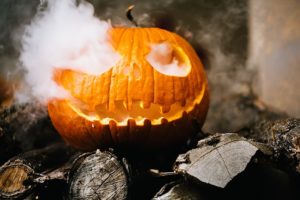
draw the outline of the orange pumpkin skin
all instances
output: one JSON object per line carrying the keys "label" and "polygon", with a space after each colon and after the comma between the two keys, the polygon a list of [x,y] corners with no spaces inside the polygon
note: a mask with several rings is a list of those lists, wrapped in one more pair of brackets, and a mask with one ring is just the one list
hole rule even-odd
{"label": "orange pumpkin skin", "polygon": [[[66,142],[82,150],[92,150],[98,148],[116,147],[126,149],[158,150],[176,146],[184,143],[197,132],[194,125],[196,120],[200,128],[203,124],[208,110],[209,100],[207,81],[202,63],[193,49],[185,40],[176,34],[168,31],[156,28],[113,28],[110,32],[112,46],[122,57],[120,61],[110,69],[102,74],[96,76],[70,70],[56,70],[54,74],[54,80],[71,94],[72,99],[53,99],[48,104],[48,112],[54,126]],[[188,59],[191,71],[184,77],[162,74],[150,65],[144,57],[151,51],[149,45],[162,42],[168,42],[181,50]],[[129,118],[119,117],[125,113]],[[162,109],[158,115],[158,108]]]}

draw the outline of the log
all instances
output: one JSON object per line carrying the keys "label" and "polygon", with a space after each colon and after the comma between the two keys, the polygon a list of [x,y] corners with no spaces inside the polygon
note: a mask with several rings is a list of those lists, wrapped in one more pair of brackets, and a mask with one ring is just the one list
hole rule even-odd
{"label": "log", "polygon": [[240,173],[244,171],[248,164],[253,158],[254,155],[260,150],[267,154],[271,154],[273,152],[267,146],[249,141],[233,133],[228,133],[224,134],[216,134],[198,142],[197,148],[191,150],[184,154],[179,155],[175,162],[174,169],[176,172],[192,178],[201,182],[209,184],[218,187],[223,188],[235,177]]}
{"label": "log", "polygon": [[294,173],[295,174],[300,175],[300,119],[290,118],[278,120],[264,120],[256,124],[250,129],[240,133],[248,138],[252,138],[258,141],[263,142],[271,146],[274,150],[273,159],[276,164],[282,169],[290,173]]}
{"label": "log", "polygon": [[295,200],[299,199],[299,190],[298,188],[299,184],[295,184],[287,174],[280,170],[274,168],[263,163],[254,161],[258,158],[256,158],[251,162],[249,163],[246,169],[223,188],[216,187],[206,184],[199,184],[199,182],[188,179],[184,179],[176,182],[172,182],[164,186],[155,196],[152,200],[178,200],[187,199],[191,200],[222,199],[252,199],[284,199]]}
{"label": "log", "polygon": [[287,173],[277,168],[278,163],[273,158],[275,152],[271,146],[238,136],[240,135],[229,133],[224,134],[215,134],[199,141],[197,147],[184,154],[179,155],[174,165],[174,171],[186,178],[172,185],[166,184],[156,195],[153,199],[157,200],[189,199],[258,199],[298,199],[300,194],[297,188],[299,184],[299,180],[295,180],[295,176],[291,176]]}
{"label": "log", "polygon": [[129,194],[129,176],[130,170],[124,159],[122,160],[110,152],[107,151],[102,152],[98,150],[91,153],[86,153],[82,155],[75,161],[68,178],[69,188],[68,194],[69,199],[76,200],[91,199],[89,200],[98,199],[127,199]]}
{"label": "log", "polygon": [[71,148],[67,146],[63,143],[57,143],[41,149],[33,150],[19,155],[11,159],[4,164],[0,168],[0,197],[5,198],[14,199],[26,196],[28,194],[41,183],[44,183],[48,176],[43,175],[42,173],[46,173],[47,171],[52,170],[60,166],[64,163],[69,160],[71,156],[75,151]]}
{"label": "log", "polygon": [[163,186],[159,192],[151,199],[154,200],[180,200],[184,199],[193,200],[204,200],[209,198],[205,198],[205,197],[201,189],[202,188],[200,188],[193,184],[188,183],[188,182],[181,181],[179,182],[172,182]]}
{"label": "log", "polygon": [[182,177],[176,173],[172,171],[161,171],[157,169],[142,168],[135,166],[136,167],[131,167],[134,169],[132,174],[133,174],[131,178],[130,191],[131,191],[130,196],[131,199],[151,199],[156,194],[158,190],[166,184],[174,182],[176,182],[182,179]]}

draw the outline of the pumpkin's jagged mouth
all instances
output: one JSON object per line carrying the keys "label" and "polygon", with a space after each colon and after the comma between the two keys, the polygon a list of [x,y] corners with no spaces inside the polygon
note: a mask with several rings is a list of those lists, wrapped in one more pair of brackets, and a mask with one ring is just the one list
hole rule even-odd
{"label": "pumpkin's jagged mouth", "polygon": [[170,108],[168,112],[163,112],[163,108],[161,105],[152,103],[149,108],[144,108],[142,102],[143,101],[134,101],[130,110],[126,109],[125,105],[123,101],[115,101],[115,108],[113,111],[109,111],[106,106],[99,105],[95,107],[94,111],[90,111],[84,108],[84,104],[80,102],[72,100],[66,102],[75,113],[89,121],[99,121],[103,125],[107,125],[111,121],[115,121],[118,126],[127,126],[129,118],[135,120],[136,125],[140,126],[144,125],[145,120],[150,120],[152,125],[157,125],[161,124],[166,120],[169,122],[176,120],[182,117],[190,112],[194,109],[196,105],[200,103],[204,95],[205,89],[202,89],[200,94],[193,100],[187,98],[185,105],[181,105],[181,103],[174,103]]}
{"label": "pumpkin's jagged mouth", "polygon": [[[204,84],[203,88],[201,88],[197,97],[189,98],[182,102],[176,102],[170,105],[165,105],[156,103],[152,103],[144,107],[143,102],[144,101],[134,100],[129,103],[124,100],[115,101],[103,104],[95,105],[94,103],[90,106],[88,102],[84,102],[74,97],[70,99],[66,100],[67,105],[79,116],[91,122],[97,121],[104,125],[108,124],[112,121],[116,122],[118,126],[127,126],[128,120],[133,119],[138,126],[144,126],[145,120],[150,121],[152,125],[158,125],[167,121],[171,122],[183,117],[183,115],[190,113],[201,101],[206,90],[206,84]],[[165,41],[165,42],[151,44],[151,50],[149,54],[147,54],[146,59],[153,68],[160,73],[168,76],[179,77],[187,77],[192,69],[192,64],[189,57],[181,47],[175,44],[171,43]],[[130,64],[121,64],[124,68],[123,73],[128,76],[128,66],[133,66],[134,59]],[[70,82],[72,82],[71,78]]]}

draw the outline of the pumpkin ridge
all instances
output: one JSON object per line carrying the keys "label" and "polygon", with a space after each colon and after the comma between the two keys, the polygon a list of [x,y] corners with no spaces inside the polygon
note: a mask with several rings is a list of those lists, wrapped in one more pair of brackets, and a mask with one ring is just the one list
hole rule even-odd
{"label": "pumpkin ridge", "polygon": [[133,30],[127,29],[131,31],[132,31],[131,36],[132,34],[131,39],[132,37],[130,45],[127,45],[131,47],[131,48],[128,54],[128,60],[126,65],[130,64],[129,65],[130,69],[130,76],[128,76],[127,93],[127,104],[128,110],[131,110],[132,106],[133,99],[132,98],[132,94],[131,96],[132,90],[131,85],[134,80],[134,79],[130,77],[133,77],[134,75],[134,65],[135,59],[132,59],[133,55],[133,51],[135,42],[135,39],[136,29],[131,29]]}
{"label": "pumpkin ridge", "polygon": [[[121,41],[124,34],[126,30],[127,29],[121,28],[116,28],[117,30],[121,30],[122,31],[117,38],[120,40],[116,41],[115,42],[115,38],[112,37],[111,39],[114,43],[116,46],[115,48],[117,51],[120,45],[120,41]],[[112,32],[113,28],[110,32],[112,34],[114,34],[113,30]]]}
{"label": "pumpkin ridge", "polygon": [[[116,64],[115,68],[110,69],[112,70],[110,76],[110,84],[108,94],[108,103],[107,101],[108,108],[109,110],[113,110],[115,107],[114,105],[115,95],[116,97],[115,92],[110,92],[115,90],[117,86],[115,72],[117,67],[125,61],[121,61]],[[127,41],[123,38],[126,38],[126,34],[128,34],[128,29],[125,29],[123,33],[121,38],[120,39],[120,43],[119,41],[117,51],[120,52],[122,56],[124,56],[120,50],[120,49],[122,42],[121,42],[122,40]],[[125,58],[121,59],[124,60],[124,59]]]}
{"label": "pumpkin ridge", "polygon": [[[161,76],[161,75],[157,70],[153,69],[154,71],[154,76],[156,80],[160,80],[159,81],[155,81],[155,89],[154,94],[157,94],[157,100],[158,102],[153,102],[159,104],[161,106],[161,110],[164,105],[164,101],[165,91],[164,86],[165,88],[165,76]],[[157,38],[157,32],[155,30],[157,29],[152,29],[151,36],[155,38]],[[151,41],[151,44],[153,44],[157,43],[157,41]],[[155,101],[155,97],[154,100]]]}
{"label": "pumpkin ridge", "polygon": [[[150,108],[151,103],[154,102],[154,98],[155,94],[154,90],[155,88],[154,71],[152,67],[150,67],[150,64],[145,60],[142,61],[147,64],[145,65],[151,72],[151,74],[149,74],[149,78],[151,75],[152,88],[149,89],[153,92],[151,92],[151,99],[149,101],[147,106],[145,107],[148,107],[148,104]],[[151,41],[150,36],[149,28],[148,30],[146,27],[145,32],[146,34],[145,35],[147,39],[144,41],[147,41],[149,43]],[[148,50],[149,46],[148,48],[144,48],[143,51],[144,51],[143,56],[144,56],[149,52],[145,51]],[[147,91],[147,86],[146,89]]]}
{"label": "pumpkin ridge", "polygon": [[[96,76],[63,69],[56,82],[70,92],[74,98],[50,102],[48,108],[50,117],[55,127],[65,140],[79,148],[90,150],[94,148],[118,147],[145,149],[143,148],[155,149],[167,147],[180,143],[184,143],[190,136],[198,131],[194,131],[193,121],[198,120],[199,126],[203,124],[208,107],[208,87],[202,63],[193,49],[184,39],[174,33],[157,28],[112,28],[109,33],[111,34],[111,43],[117,52],[121,55],[121,59],[109,70]],[[146,57],[150,52],[150,44],[156,44],[164,41],[169,42],[174,49],[166,52],[167,64],[169,58],[177,59],[180,64],[189,62],[191,68],[177,69],[174,65],[174,68],[166,68],[170,74],[158,71],[148,61]],[[189,72],[186,76],[171,75],[182,71]],[[125,73],[126,67],[130,67],[129,74]]]}
{"label": "pumpkin ridge", "polygon": [[[198,70],[196,69],[200,67],[199,66],[195,64],[194,59],[191,61],[192,68],[191,68],[192,70],[189,75],[189,85],[192,85],[193,89],[192,87],[190,91],[192,93],[191,96],[192,94],[191,98],[195,98],[197,96],[196,91],[199,92],[199,88],[197,86],[198,82],[197,77]],[[190,47],[189,49],[187,45],[186,46],[187,41],[183,40],[185,39],[178,40],[179,38],[177,34],[173,33],[172,32],[172,36],[178,45],[179,44],[184,48],[182,49],[186,52],[188,52],[189,57],[193,57],[194,58],[195,52],[190,51]]]}
{"label": "pumpkin ridge", "polygon": [[130,79],[132,71],[131,60],[133,46],[134,38],[131,36],[134,35],[135,31],[133,30],[128,29],[127,32],[130,32],[129,38],[126,41],[126,45],[131,48],[127,50],[126,55],[126,61],[124,66],[122,67],[128,67],[129,69],[129,74],[126,79],[126,96],[125,94],[126,102],[126,106],[127,110],[129,110],[131,109],[132,101],[129,96],[130,94],[130,85],[131,79]]}
{"label": "pumpkin ridge", "polygon": [[[145,53],[146,52],[144,52],[146,48],[140,47],[139,56],[139,66],[141,73],[141,86],[140,90],[142,94],[141,97],[141,101],[143,102],[141,106],[142,107],[144,108],[147,103],[148,105],[148,93],[149,88],[144,86],[147,84],[147,74],[148,67],[145,63],[144,60],[146,59],[141,59],[144,57]],[[147,41],[145,38],[145,32],[143,31],[139,31],[140,35],[139,40],[139,44],[143,42],[143,41]]]}
{"label": "pumpkin ridge", "polygon": [[[121,77],[117,76],[119,78],[117,81],[116,88],[117,88],[116,92],[116,96],[114,100],[114,101],[117,100],[126,98],[127,94],[127,89],[126,87],[120,87],[124,84],[121,83],[127,84],[127,76],[123,76],[123,74],[122,75]],[[118,74],[123,73],[125,73],[124,71],[125,67],[125,63],[126,61],[124,57],[125,56],[123,52],[122,48],[118,48],[123,45],[120,44],[124,44],[122,42],[122,40],[126,41],[124,39],[126,35],[126,31],[124,31],[122,35],[119,36],[120,42],[119,40],[117,51],[123,56],[122,60],[118,63],[117,64],[115,67],[117,70]],[[126,94],[124,94],[125,92]]]}
{"label": "pumpkin ridge", "polygon": [[[201,61],[197,55],[196,51],[194,50],[190,44],[178,35],[175,33],[172,34],[175,36],[176,40],[182,40],[182,43],[189,52],[191,52],[190,54],[192,57],[191,61],[192,60],[194,68],[196,71],[195,75],[197,76],[197,85],[199,88],[203,88],[200,86],[203,84],[200,84],[204,81],[206,82],[207,80],[205,78],[205,74],[204,70],[201,69],[202,66],[203,69],[203,65]],[[201,67],[199,67],[200,65]],[[202,77],[204,78],[201,78]],[[203,79],[205,80],[202,80]]]}
{"label": "pumpkin ridge", "polygon": [[135,73],[134,76],[136,80],[138,83],[137,87],[134,87],[137,92],[139,93],[138,97],[139,101],[143,102],[144,96],[143,86],[145,81],[145,75],[146,75],[144,71],[145,70],[142,64],[141,65],[141,60],[145,60],[143,58],[143,51],[140,49],[144,49],[144,46],[141,39],[142,38],[142,34],[143,32],[139,29],[137,29],[135,37],[136,38],[135,45],[135,51],[133,52],[136,52],[135,60],[135,64],[134,66],[138,73],[134,72]]}
{"label": "pumpkin ridge", "polygon": [[[113,31],[114,29],[112,29],[111,34],[112,34],[116,35],[114,37],[116,41],[115,41],[117,45],[116,51],[120,53],[122,57],[123,55],[120,49],[121,43],[121,42],[124,38],[124,36],[127,30],[122,28],[116,28],[117,32]],[[115,103],[115,100],[120,98],[123,99],[124,97],[123,93],[119,91],[124,89],[119,87],[122,84],[119,84],[120,80],[118,80],[120,79],[116,80],[116,93],[114,101]],[[121,70],[122,71],[124,67],[122,67],[122,66],[124,62],[124,58],[123,58],[116,64],[115,69],[116,67],[118,73],[119,75]],[[125,80],[121,79],[121,82]]]}
{"label": "pumpkin ridge", "polygon": [[[157,103],[161,105],[162,112],[164,111],[166,104],[167,91],[168,79],[169,77],[166,76],[162,74],[158,71],[154,69],[155,73],[155,77],[160,81],[156,81],[156,89],[155,93],[159,94],[157,99],[158,101]],[[156,39],[158,37],[157,34],[157,29],[153,29],[151,34],[155,36]],[[153,42],[155,43],[159,42],[157,41]],[[156,35],[154,35],[155,33]]]}
{"label": "pumpkin ridge", "polygon": [[[192,72],[193,70],[193,66],[190,67],[192,67],[191,71],[189,75],[183,79],[183,88],[189,88],[189,85],[188,78]],[[163,30],[163,32],[167,34],[167,36],[168,34],[171,39],[172,37],[172,39],[177,46],[179,45],[179,44],[175,37],[173,33]],[[189,90],[190,89],[186,90],[187,89],[183,90],[184,94],[183,97],[184,103],[185,105],[186,99],[190,96],[189,94]]]}
{"label": "pumpkin ridge", "polygon": [[[173,84],[174,86],[173,80],[173,76],[171,76],[167,77],[165,76],[163,77],[170,80],[166,81],[166,84],[164,84],[164,91],[166,91],[167,95],[164,95],[168,97],[170,95],[172,96],[168,98],[165,97],[164,100],[165,104],[163,108],[163,112],[168,112],[171,106],[171,105],[175,103],[174,99],[174,95]],[[154,29],[155,31],[159,36],[161,41],[165,41],[170,43],[167,38],[166,39],[164,35],[161,34],[165,32],[160,32],[159,29]],[[170,82],[169,88],[167,82],[171,81]],[[172,83],[172,87],[171,85]]]}
{"label": "pumpkin ridge", "polygon": [[[152,88],[153,94],[153,98],[152,102],[151,101],[150,106],[151,104],[152,103],[158,103],[156,101],[158,93],[157,94],[156,87],[156,81],[157,83],[156,76],[156,72],[152,67],[152,71],[151,69],[152,73],[153,79],[153,90]],[[146,28],[145,31],[146,29],[148,40],[149,42],[147,43],[153,43],[152,39],[151,37],[152,33],[150,33],[150,29]],[[150,66],[152,66],[149,63],[147,64]]]}

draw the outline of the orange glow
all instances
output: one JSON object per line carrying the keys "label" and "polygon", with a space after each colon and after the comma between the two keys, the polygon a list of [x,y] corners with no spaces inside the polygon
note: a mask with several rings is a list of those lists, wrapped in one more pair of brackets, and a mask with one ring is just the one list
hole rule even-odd
{"label": "orange glow", "polygon": [[110,42],[114,49],[121,55],[121,59],[113,67],[99,75],[93,75],[69,69],[57,69],[53,75],[54,82],[70,93],[69,98],[52,100],[48,105],[49,115],[55,127],[67,142],[81,149],[90,150],[101,147],[105,148],[114,145],[126,148],[156,149],[164,148],[183,143],[190,137],[196,133],[196,127],[192,124],[196,123],[201,127],[205,119],[209,104],[207,80],[202,64],[196,53],[189,43],[175,33],[156,28],[121,28],[113,28],[110,32]]}
{"label": "orange glow", "polygon": [[98,121],[102,124],[105,125],[109,124],[110,121],[114,121],[120,126],[126,126],[129,119],[134,119],[137,126],[143,126],[145,119],[149,119],[152,125],[158,125],[162,123],[162,119],[165,119],[169,122],[173,121],[182,117],[183,114],[191,112],[196,105],[200,103],[203,97],[205,89],[201,91],[203,92],[193,101],[189,99],[186,101],[185,106],[178,102],[173,104],[168,110],[164,112],[162,106],[157,104],[153,104],[148,108],[143,108],[143,101],[135,101],[129,111],[125,106],[126,105],[123,101],[115,102],[115,109],[111,111],[107,110],[107,106],[100,105],[95,107],[94,111],[89,111],[81,102],[75,101],[70,100],[67,102],[69,107],[80,116],[91,122]]}

